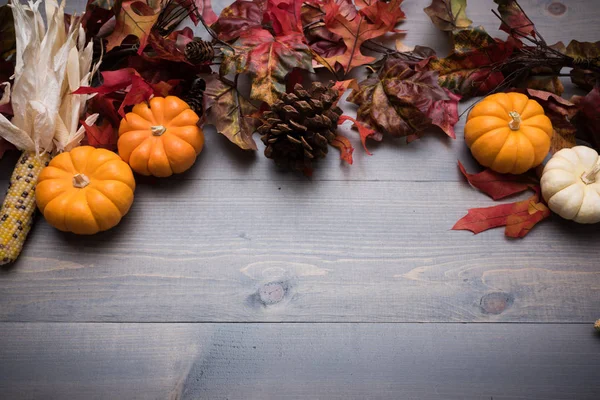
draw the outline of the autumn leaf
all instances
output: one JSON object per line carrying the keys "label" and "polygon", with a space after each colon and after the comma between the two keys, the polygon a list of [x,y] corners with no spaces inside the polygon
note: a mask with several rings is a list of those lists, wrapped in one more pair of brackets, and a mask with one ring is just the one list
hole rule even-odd
{"label": "autumn leaf", "polygon": [[339,101],[344,93],[349,89],[355,90],[359,90],[358,83],[356,79],[348,79],[350,80],[338,81],[333,85],[332,89],[337,91],[338,93],[338,101]]}
{"label": "autumn leaf", "polygon": [[225,136],[233,143],[245,150],[257,150],[256,144],[252,137],[260,120],[249,116],[257,110],[253,105],[240,94],[236,88],[213,75],[207,79],[207,87],[204,93],[207,101],[207,117],[208,123],[215,126],[218,132]]}
{"label": "autumn leaf", "polygon": [[459,160],[458,164],[460,171],[470,184],[492,198],[494,200],[498,200],[527,190],[532,186],[533,180],[527,176],[523,175],[501,174],[488,169],[476,174],[469,174]]}
{"label": "autumn leaf", "polygon": [[370,138],[376,141],[382,141],[382,134],[377,132],[361,123],[355,119],[351,117],[346,115],[342,115],[338,121],[338,125],[340,125],[347,121],[353,122],[353,127],[358,131],[360,136],[361,142],[365,151],[369,155],[373,155],[368,149],[366,145],[366,140]]}
{"label": "autumn leaf", "polygon": [[518,89],[514,91],[526,94],[530,98],[537,101],[544,109],[545,114],[551,120],[554,131],[553,134],[550,151],[553,154],[563,148],[569,148],[576,145],[576,140],[575,136],[577,130],[570,120],[576,115],[578,110],[577,106],[573,103],[565,99],[550,92],[532,89]]}
{"label": "autumn leaf", "polygon": [[437,73],[433,71],[416,71],[413,66],[398,58],[388,58],[377,76],[370,77],[360,83],[358,91],[353,91],[347,100],[360,106],[356,114],[359,121],[380,132],[386,132],[397,137],[419,134],[433,125],[441,126],[448,136],[454,136],[453,124],[458,120],[457,108],[458,96],[449,97],[448,92],[439,86]]}
{"label": "autumn leaf", "polygon": [[293,32],[286,35],[274,37],[270,32],[264,29],[253,29],[243,33],[234,44],[235,54],[229,48],[223,48],[224,58],[221,68],[221,74],[225,75],[231,72],[242,73],[251,73],[253,76],[251,92],[251,98],[273,104],[285,90],[285,77],[294,67],[312,71],[311,62],[312,58],[307,45],[303,41],[302,33]]}
{"label": "autumn leaf", "polygon": [[266,23],[270,22],[276,36],[283,35],[294,32],[302,32],[301,11],[303,0],[271,0],[267,2],[267,8],[264,21]]}
{"label": "autumn leaf", "polygon": [[469,209],[467,215],[460,219],[452,228],[454,230],[468,230],[476,234],[486,230],[498,227],[505,226],[505,235],[514,238],[522,238],[540,221],[550,216],[551,212],[540,200],[540,188],[537,186],[533,188],[535,192],[530,198],[521,201],[483,208],[477,208]]}
{"label": "autumn leaf", "polygon": [[185,56],[183,50],[186,44],[193,40],[193,31],[187,27],[182,30],[173,32],[169,36],[164,37],[157,32],[153,30],[150,35],[148,41],[154,52],[154,57],[175,62],[183,62],[189,64],[191,64]]}
{"label": "autumn leaf", "polygon": [[454,50],[448,57],[440,59],[432,58],[427,67],[439,73],[439,81],[440,85],[464,97],[469,97],[479,95],[485,95],[500,85],[504,79],[504,74],[493,66],[509,58],[518,44],[514,39],[510,38],[505,42],[491,37],[480,27],[478,28],[466,29],[453,33]]}
{"label": "autumn leaf", "polygon": [[361,51],[361,47],[365,41],[379,37],[394,29],[397,23],[405,17],[400,7],[402,0],[392,0],[388,3],[377,0],[373,0],[372,4],[360,9],[358,14],[353,19],[349,19],[339,12],[340,6],[331,1],[323,6],[325,13],[325,27],[331,32],[341,37],[346,47],[343,53],[322,58],[333,70],[338,63],[344,72],[348,73],[352,68],[373,62],[375,58],[364,55]]}
{"label": "autumn leaf", "polygon": [[117,150],[118,133],[116,129],[110,124],[108,120],[104,120],[100,125],[95,124],[91,125],[87,125],[84,121],[80,121],[86,132],[86,141],[88,145],[98,148],[104,148],[110,150]]}
{"label": "autumn leaf", "polygon": [[137,37],[140,41],[138,54],[141,54],[146,46],[152,27],[156,22],[160,14],[160,9],[153,8],[143,1],[135,0],[128,0],[123,2],[118,14],[116,16],[116,22],[114,30],[107,38],[107,52],[115,47],[120,45],[128,36],[132,35]]}
{"label": "autumn leaf", "polygon": [[425,13],[429,16],[432,21],[437,28],[443,31],[452,31],[469,27],[472,22],[467,16],[466,13],[467,0],[432,0],[431,5],[424,9]]}
{"label": "autumn leaf", "polygon": [[576,40],[572,40],[567,46],[566,49],[565,54],[573,59],[576,65],[592,65],[600,67],[600,41],[596,42],[580,42]]}
{"label": "autumn leaf", "polygon": [[500,27],[500,29],[508,33],[516,38],[530,36],[535,37],[535,28],[534,24],[527,16],[516,0],[493,0],[498,6],[498,10],[503,21]]}
{"label": "autumn leaf", "polygon": [[196,26],[200,20],[198,16],[202,17],[207,25],[211,25],[216,22],[218,18],[214,11],[212,7],[211,0],[174,0],[178,5],[186,10],[190,18]]}
{"label": "autumn leaf", "polygon": [[573,96],[571,100],[579,109],[577,116],[577,123],[592,135],[592,139],[597,147],[600,147],[600,89],[596,87],[585,96]]}
{"label": "autumn leaf", "polygon": [[337,148],[340,152],[340,159],[351,165],[353,164],[353,155],[354,149],[348,139],[342,135],[337,135],[331,143],[331,145]]}
{"label": "autumn leaf", "polygon": [[218,19],[212,28],[217,32],[220,39],[226,41],[230,41],[236,39],[243,33],[249,30],[262,27],[263,14],[266,10],[267,4],[267,0],[259,0],[249,1],[237,0],[224,9],[221,13]]}

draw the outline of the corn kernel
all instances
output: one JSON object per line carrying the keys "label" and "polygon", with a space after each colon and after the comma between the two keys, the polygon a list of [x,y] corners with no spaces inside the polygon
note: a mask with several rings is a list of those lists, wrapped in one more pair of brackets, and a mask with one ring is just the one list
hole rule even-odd
{"label": "corn kernel", "polygon": [[0,265],[8,264],[16,260],[21,251],[32,224],[36,206],[35,197],[35,186],[41,170],[49,163],[51,156],[47,153],[37,156],[31,152],[23,152],[14,169],[9,184],[8,190],[0,211]]}

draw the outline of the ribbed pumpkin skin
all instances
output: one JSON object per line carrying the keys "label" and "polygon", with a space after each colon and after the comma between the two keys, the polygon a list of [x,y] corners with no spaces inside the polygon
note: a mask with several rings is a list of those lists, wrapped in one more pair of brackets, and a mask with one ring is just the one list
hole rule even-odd
{"label": "ribbed pumpkin skin", "polygon": [[[553,129],[549,118],[544,115],[544,111],[540,104],[521,93],[498,93],[489,96],[473,107],[467,119],[464,130],[465,140],[473,155],[480,164],[497,172],[503,173],[520,174],[542,163],[549,150]],[[517,112],[520,116],[521,122],[519,129],[513,130],[509,125],[513,119],[509,112]]]}
{"label": "ribbed pumpkin skin", "polygon": [[[131,169],[116,153],[103,149],[97,149],[90,146],[82,146],[56,156],[40,174],[35,192],[37,205],[47,221],[58,230],[88,235],[109,229],[117,225],[121,219],[129,210],[134,198],[135,182]],[[90,183],[80,189],[73,184],[75,175],[84,176]]]}
{"label": "ribbed pumpkin skin", "polygon": [[196,125],[199,119],[198,115],[182,100],[174,96],[169,96],[165,98],[159,97],[152,98],[149,103],[142,103],[134,106],[132,112],[128,113],[121,122],[119,130],[118,151],[122,159],[129,164],[134,171],[142,175],[150,175],[158,177],[167,177],[175,173],[180,173],[185,171],[193,165],[204,144],[204,136],[202,130]]}

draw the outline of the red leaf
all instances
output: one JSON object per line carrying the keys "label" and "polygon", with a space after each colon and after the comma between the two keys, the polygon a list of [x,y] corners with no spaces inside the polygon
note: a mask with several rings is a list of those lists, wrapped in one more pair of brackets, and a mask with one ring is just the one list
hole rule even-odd
{"label": "red leaf", "polygon": [[461,98],[461,96],[453,93],[444,88],[444,90],[448,96],[448,100],[440,100],[432,102],[430,107],[426,114],[431,120],[431,123],[442,129],[447,135],[453,139],[456,139],[456,135],[454,129],[454,125],[459,121],[458,108],[458,102]]}
{"label": "red leaf", "polygon": [[469,210],[467,215],[462,218],[453,226],[452,230],[468,230],[476,234],[486,230],[502,226],[505,226],[505,235],[509,237],[518,238],[522,238],[540,221],[550,216],[550,211],[544,204],[540,202],[539,191],[539,186],[536,186],[534,195],[528,199],[522,201],[483,208],[474,208]]}
{"label": "red leaf", "polygon": [[258,28],[262,26],[263,14],[265,12],[267,4],[266,0],[258,0],[250,1],[236,0],[234,3],[224,9],[221,13],[216,23],[213,27],[221,40],[230,41],[239,37],[242,33],[254,28]]}
{"label": "red leaf", "polygon": [[377,141],[382,141],[382,134],[377,132],[374,130],[364,125],[355,119],[351,117],[346,115],[342,115],[338,121],[338,125],[340,125],[347,121],[351,121],[354,123],[353,127],[357,129],[359,133],[362,145],[363,145],[364,149],[368,155],[373,155],[368,149],[366,145],[366,139],[370,138]]}
{"label": "red leaf", "polygon": [[124,89],[131,84],[133,76],[138,73],[132,68],[125,68],[120,70],[110,71],[105,71],[101,72],[103,80],[103,85],[96,87],[90,87],[82,86],[72,93],[74,94],[90,94],[94,93],[103,94],[109,94]]}
{"label": "red leaf", "polygon": [[216,22],[218,18],[214,11],[212,7],[211,0],[175,0],[179,5],[187,10],[191,20],[192,20],[196,26],[200,20],[197,16],[197,14],[201,15],[207,25],[211,25]]}
{"label": "red leaf", "polygon": [[336,82],[332,88],[338,91],[338,103],[344,93],[349,89],[355,90],[359,90],[358,83],[356,79],[348,79],[350,80],[338,81]]}
{"label": "red leaf", "polygon": [[340,12],[340,6],[332,1],[322,6],[325,13],[325,25],[329,31],[339,36],[343,39],[346,49],[344,53],[325,58],[324,61],[331,67],[335,68],[338,63],[345,73],[349,72],[352,68],[373,62],[375,58],[363,54],[360,49],[365,41],[381,36],[393,30],[398,21],[404,17],[404,13],[400,9],[401,0],[392,0],[388,3],[379,0],[375,0],[372,4],[360,10],[358,15],[353,20],[343,16]]}
{"label": "red leaf", "polygon": [[352,155],[354,151],[354,149],[351,144],[347,138],[341,135],[337,135],[331,143],[331,145],[337,148],[340,152],[340,158],[349,164],[353,164],[353,159]]}
{"label": "red leaf", "polygon": [[489,196],[494,200],[499,200],[514,194],[520,193],[528,189],[532,186],[532,181],[525,176],[519,175],[501,174],[488,169],[476,174],[469,174],[459,160],[458,165],[460,170],[471,185]]}
{"label": "red leaf", "polygon": [[494,0],[497,5],[498,3],[498,10],[504,22],[501,24],[500,29],[508,33],[517,38],[524,36],[535,36],[535,27],[532,21],[525,14],[516,0]]}
{"label": "red leaf", "polygon": [[155,57],[160,59],[178,62],[184,62],[190,64],[185,57],[183,50],[178,45],[180,42],[184,47],[188,40],[192,40],[193,36],[193,31],[188,27],[181,31],[174,32],[166,38],[154,31],[151,32],[148,42],[156,54]]}
{"label": "red leaf", "polygon": [[80,121],[86,132],[87,143],[91,146],[98,148],[105,148],[111,150],[115,150],[117,146],[118,136],[117,130],[112,126],[108,120],[104,120],[100,127],[96,124],[90,126],[85,123],[85,121]]}
{"label": "red leaf", "polygon": [[302,25],[300,15],[300,11],[303,0],[270,0],[267,4],[267,10],[265,14],[265,23],[271,22],[275,35],[285,35],[294,32],[302,32]]}
{"label": "red leaf", "polygon": [[596,87],[585,96],[575,96],[570,100],[578,106],[580,111],[577,115],[578,123],[582,125],[587,130],[592,134],[592,138],[597,146],[600,146],[600,89]]}
{"label": "red leaf", "polygon": [[290,93],[294,90],[293,89],[296,84],[302,84],[304,80],[303,71],[303,70],[299,68],[295,68],[287,75],[286,80],[286,92]]}
{"label": "red leaf", "polygon": [[127,93],[118,111],[121,116],[125,116],[124,108],[128,106],[136,105],[137,104],[150,99],[154,93],[153,88],[142,78],[137,75],[132,76],[131,88]]}

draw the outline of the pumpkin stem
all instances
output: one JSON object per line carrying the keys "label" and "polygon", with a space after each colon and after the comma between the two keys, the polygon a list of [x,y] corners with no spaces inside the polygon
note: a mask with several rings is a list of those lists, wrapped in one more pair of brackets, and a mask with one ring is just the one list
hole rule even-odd
{"label": "pumpkin stem", "polygon": [[509,116],[513,119],[509,122],[509,126],[511,130],[515,131],[520,129],[521,119],[521,117],[519,113],[515,111],[511,111],[510,113],[509,111]]}
{"label": "pumpkin stem", "polygon": [[89,178],[84,174],[82,174],[78,173],[73,176],[73,178],[72,182],[74,187],[79,188],[85,188],[90,182]]}
{"label": "pumpkin stem", "polygon": [[596,164],[589,172],[584,172],[581,177],[582,181],[587,185],[587,184],[591,184],[596,182],[596,176],[600,170],[600,164]]}
{"label": "pumpkin stem", "polygon": [[160,125],[156,126],[152,126],[151,129],[153,136],[161,136],[166,130],[166,128],[164,126]]}

